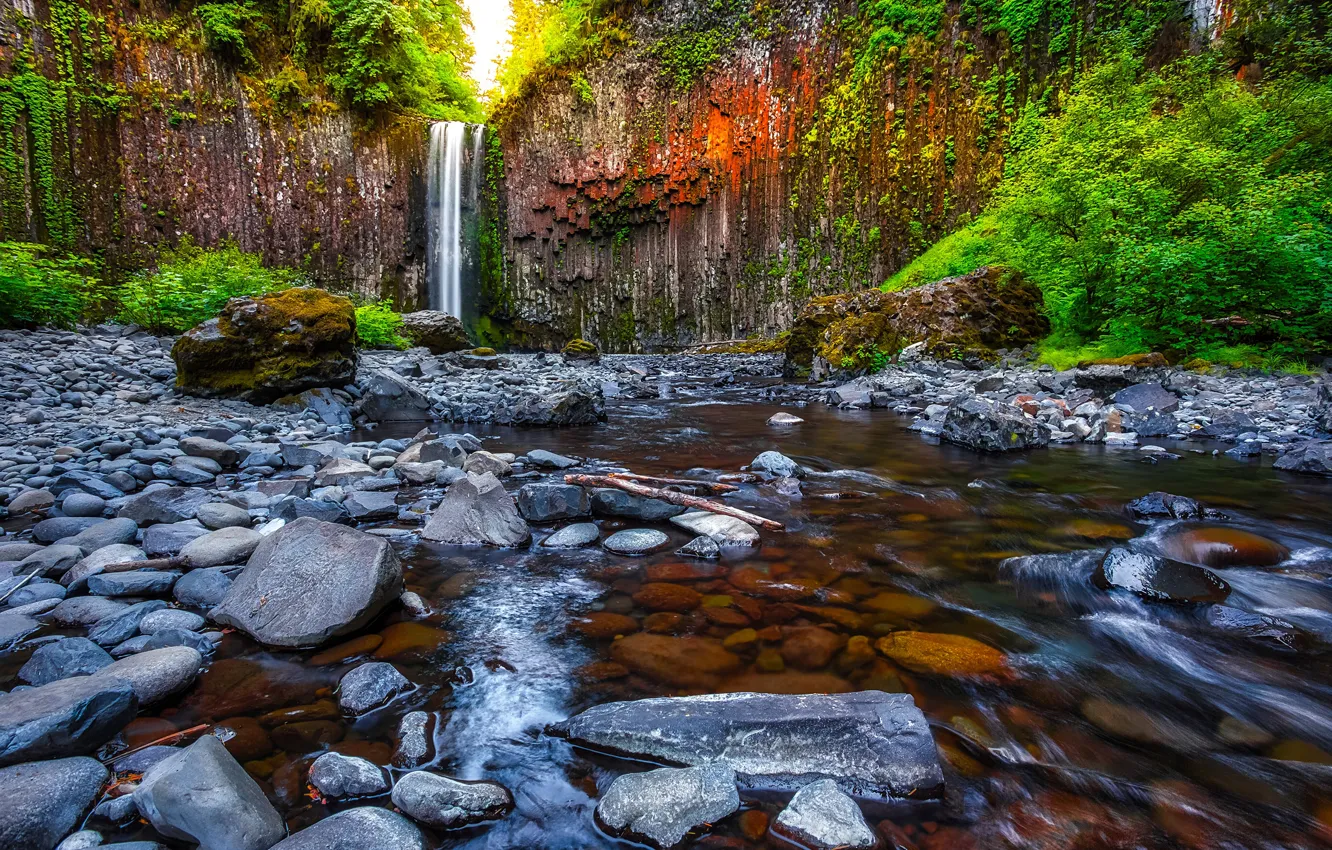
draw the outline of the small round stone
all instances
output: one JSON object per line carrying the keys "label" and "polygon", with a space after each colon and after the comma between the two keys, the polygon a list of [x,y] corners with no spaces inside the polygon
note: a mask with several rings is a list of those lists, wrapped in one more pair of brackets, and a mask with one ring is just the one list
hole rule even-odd
{"label": "small round stone", "polygon": [[608,550],[617,554],[626,555],[643,555],[660,548],[668,543],[669,539],[665,533],[651,529],[626,529],[613,534],[603,542],[604,547]]}

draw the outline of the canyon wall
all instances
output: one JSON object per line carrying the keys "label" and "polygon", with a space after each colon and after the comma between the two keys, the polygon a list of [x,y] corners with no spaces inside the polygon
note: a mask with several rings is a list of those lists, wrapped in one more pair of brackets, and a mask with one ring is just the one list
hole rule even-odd
{"label": "canyon wall", "polygon": [[[935,241],[978,213],[1001,175],[1012,128],[1038,106],[1050,106],[1090,58],[1090,34],[1134,12],[1130,3],[1109,11],[1092,3],[1035,5],[1042,12],[1015,37],[977,3],[941,2],[934,32],[890,11],[874,20],[850,0],[783,0],[745,4],[660,0],[625,12],[629,44],[613,55],[552,72],[496,112],[492,166],[503,174],[493,210],[505,257],[490,272],[482,307],[517,342],[550,347],[581,335],[613,351],[662,350],[699,342],[772,335],[790,328],[794,314],[809,297],[877,285]],[[1140,49],[1164,58],[1188,47],[1193,8],[1180,4]],[[1215,14],[1215,0],[1193,0],[1194,14]],[[897,8],[931,8],[914,0]]]}
{"label": "canyon wall", "polygon": [[188,236],[204,246],[229,238],[273,264],[301,267],[318,284],[392,297],[406,307],[424,300],[426,122],[408,117],[368,119],[338,106],[280,57],[260,56],[262,68],[246,74],[205,46],[192,7],[159,0],[0,0],[0,238],[48,243],[102,256],[112,278],[149,262],[157,247]]}

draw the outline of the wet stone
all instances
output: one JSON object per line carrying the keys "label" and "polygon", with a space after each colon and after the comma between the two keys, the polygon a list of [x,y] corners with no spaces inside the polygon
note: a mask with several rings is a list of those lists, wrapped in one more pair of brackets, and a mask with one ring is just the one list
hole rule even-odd
{"label": "wet stone", "polygon": [[1274,566],[1285,560],[1291,554],[1286,547],[1267,538],[1241,529],[1218,527],[1188,529],[1168,536],[1162,542],[1162,548],[1170,558],[1206,567],[1255,566]]}
{"label": "wet stone", "polygon": [[189,631],[199,631],[205,626],[206,622],[203,617],[195,613],[176,609],[162,609],[150,613],[141,620],[139,627],[140,633],[146,635],[151,635],[167,629],[181,629]]}
{"label": "wet stone", "polygon": [[367,760],[329,752],[316,759],[310,768],[310,780],[323,796],[337,799],[370,796],[388,792],[390,785],[381,768]]}
{"label": "wet stone", "polygon": [[652,529],[627,529],[613,533],[603,541],[603,546],[608,550],[614,553],[624,555],[643,555],[661,548],[669,542],[668,536],[662,532]]}
{"label": "wet stone", "polygon": [[528,522],[543,523],[589,515],[591,508],[590,500],[585,489],[575,485],[541,483],[525,484],[518,492],[516,499],[519,512]]}
{"label": "wet stone", "polygon": [[209,492],[203,488],[191,487],[167,487],[146,492],[130,498],[119,510],[118,516],[131,519],[140,525],[179,522],[193,518],[199,509],[209,498]]}
{"label": "wet stone", "polygon": [[292,835],[275,845],[271,850],[425,850],[426,843],[419,829],[404,817],[386,809],[366,806],[340,811]]}
{"label": "wet stone", "polygon": [[222,602],[233,581],[222,568],[210,568],[190,571],[180,578],[173,587],[173,595],[180,604],[199,609],[211,609]]}
{"label": "wet stone", "polygon": [[135,715],[138,703],[131,685],[121,680],[82,676],[51,683],[35,688],[0,695],[0,766],[38,759],[78,755],[90,752],[118,733]]}
{"label": "wet stone", "polygon": [[76,757],[45,761],[36,761],[0,769],[0,847],[15,850],[50,850],[81,823],[85,814],[101,794],[108,777],[108,770],[93,758]]}
{"label": "wet stone", "polygon": [[866,822],[860,808],[853,799],[841,791],[832,780],[820,780],[798,790],[787,806],[777,817],[773,826],[774,831],[811,850],[829,850],[873,847],[877,842],[876,834]]}
{"label": "wet stone", "polygon": [[514,807],[513,797],[504,786],[493,782],[463,782],[426,771],[414,771],[401,776],[392,789],[392,803],[414,820],[436,828],[449,829],[504,816]]}
{"label": "wet stone", "polygon": [[720,546],[753,546],[759,542],[759,533],[754,527],[734,517],[703,511],[692,511],[672,518],[672,523],[695,534],[710,537]]}
{"label": "wet stone", "polygon": [[594,523],[587,522],[583,523],[575,523],[564,527],[543,539],[540,545],[549,548],[577,548],[585,546],[597,541],[600,533],[598,528]]}
{"label": "wet stone", "polygon": [[397,743],[392,760],[394,766],[401,768],[416,768],[429,761],[434,750],[431,737],[432,715],[424,711],[412,711],[404,715],[399,724],[396,737]]}
{"label": "wet stone", "polygon": [[1279,651],[1303,651],[1309,647],[1311,640],[1294,625],[1278,618],[1249,612],[1220,604],[1208,606],[1204,618],[1208,625],[1232,637],[1248,640]]}
{"label": "wet stone", "polygon": [[202,505],[197,509],[196,517],[203,526],[209,529],[218,530],[231,527],[249,527],[251,520],[249,513],[245,508],[222,502],[215,502]]}
{"label": "wet stone", "polygon": [[89,675],[111,664],[113,659],[105,650],[86,638],[70,637],[40,646],[19,671],[19,677],[30,685],[38,686],[70,677]]}
{"label": "wet stone", "polygon": [[711,536],[701,535],[692,540],[684,546],[677,550],[677,554],[690,557],[709,559],[716,559],[720,557],[720,546]]}
{"label": "wet stone", "polygon": [[622,775],[613,782],[597,806],[596,817],[612,833],[642,840],[656,848],[669,848],[681,843],[689,832],[721,820],[739,809],[735,771],[721,764],[682,768],[666,768]]}
{"label": "wet stone", "polygon": [[99,620],[89,633],[88,638],[103,647],[112,646],[124,642],[137,634],[139,625],[143,617],[152,612],[166,607],[166,603],[159,600],[153,600],[133,605],[118,613]]}
{"label": "wet stone", "polygon": [[247,527],[229,527],[213,531],[191,540],[181,548],[179,554],[191,568],[204,568],[245,563],[263,538],[258,532]]}
{"label": "wet stone", "polygon": [[1202,567],[1123,548],[1115,548],[1108,551],[1094,571],[1092,581],[1097,587],[1107,590],[1113,588],[1127,590],[1149,600],[1174,603],[1223,602],[1230,593],[1230,586],[1214,573]]}
{"label": "wet stone", "polygon": [[1131,516],[1146,518],[1164,518],[1187,519],[1202,518],[1204,511],[1195,500],[1161,491],[1154,491],[1127,504],[1127,510]]}
{"label": "wet stone", "polygon": [[369,662],[353,669],[343,676],[339,685],[339,704],[345,713],[355,716],[361,715],[387,704],[394,697],[411,689],[413,684],[387,662]]}
{"label": "wet stone", "polygon": [[156,704],[171,695],[187,688],[195,681],[203,665],[203,655],[191,647],[177,647],[153,648],[149,646],[144,652],[118,660],[99,671],[95,677],[105,680],[120,680],[130,684],[141,707]]}
{"label": "wet stone", "polygon": [[519,514],[513,499],[494,475],[487,473],[480,476],[468,476],[452,484],[421,533],[423,538],[444,543],[509,547],[521,545],[529,538],[528,526]]}
{"label": "wet stone", "polygon": [[778,477],[788,477],[795,478],[802,477],[806,471],[795,461],[779,452],[769,450],[761,453],[751,462],[750,469],[756,472],[766,473]]}
{"label": "wet stone", "polygon": [[172,571],[138,570],[133,572],[107,573],[92,576],[88,580],[88,589],[91,594],[112,597],[126,597],[156,596],[169,594],[174,584],[182,573]]}
{"label": "wet stone", "polygon": [[525,457],[526,463],[531,466],[544,469],[567,469],[579,465],[579,461],[542,449],[538,449],[529,452]]}
{"label": "wet stone", "polygon": [[962,635],[908,631],[898,631],[885,636],[876,642],[877,650],[908,669],[916,672],[959,677],[994,677],[1007,675],[1008,667],[1004,654],[993,647]]}
{"label": "wet stone", "polygon": [[687,508],[658,499],[644,497],[613,488],[599,488],[592,491],[591,500],[592,512],[600,516],[612,516],[630,518],[645,521],[662,521],[686,512]]}

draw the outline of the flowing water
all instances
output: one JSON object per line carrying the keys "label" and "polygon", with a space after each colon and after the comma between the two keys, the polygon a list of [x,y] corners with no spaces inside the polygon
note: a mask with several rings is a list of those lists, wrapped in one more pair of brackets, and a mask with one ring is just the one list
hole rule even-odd
{"label": "flowing water", "polygon": [[[485,125],[468,125],[461,122],[437,122],[431,126],[427,164],[428,257],[427,264],[430,308],[461,318],[466,307],[468,290],[475,273],[474,228],[468,228],[469,219],[474,218],[483,170]],[[470,134],[470,149],[466,144]]]}
{"label": "flowing water", "polygon": [[[500,822],[434,837],[438,847],[583,848],[624,846],[594,826],[594,803],[616,775],[647,766],[581,752],[542,733],[544,725],[600,702],[705,690],[836,691],[871,688],[911,692],[930,720],[944,758],[948,792],[943,803],[866,811],[905,848],[1326,847],[1332,825],[1332,665],[1322,649],[1332,637],[1332,483],[1184,449],[1180,460],[1148,465],[1137,452],[1078,445],[993,457],[924,442],[892,413],[806,407],[803,425],[778,430],[764,423],[779,408],[743,391],[667,402],[613,402],[605,426],[554,431],[476,430],[497,451],[545,448],[653,475],[736,471],[764,449],[779,449],[812,470],[798,499],[747,484],[732,502],[788,524],[786,533],[764,532],[760,549],[726,554],[718,566],[672,554],[689,536],[665,524],[674,545],[663,553],[633,560],[594,549],[566,551],[468,549],[394,537],[408,581],[435,612],[423,622],[392,613],[363,632],[384,636],[377,650],[420,686],[412,695],[354,723],[339,718],[330,701],[337,679],[366,656],[264,651],[238,634],[227,635],[211,668],[180,702],[129,729],[128,744],[207,721],[237,730],[234,751],[282,804],[294,829],[347,805],[319,801],[304,782],[309,763],[325,746],[390,764],[399,717],[411,709],[432,713],[432,767],[457,777],[498,779],[514,791],[518,809]],[[1297,648],[1225,633],[1206,624],[1201,608],[1158,604],[1093,588],[1085,558],[1006,562],[1011,557],[1099,549],[1133,537],[1170,547],[1186,529],[1245,529],[1283,544],[1291,555],[1277,566],[1217,568],[1234,589],[1228,604],[1281,618],[1300,628]],[[587,636],[570,626],[593,611],[628,615],[648,631],[725,639],[740,661],[732,675],[692,677],[688,656],[663,681],[629,672],[612,660],[613,637]],[[876,654],[795,641],[809,626],[870,640],[905,629],[967,636],[1006,654],[1003,675],[969,678],[921,673]],[[782,800],[745,796],[746,812],[721,822],[697,847],[789,847],[763,830]],[[1125,516],[1124,503],[1156,489],[1197,498],[1230,517],[1205,523],[1136,522]],[[675,613],[641,607],[643,584],[664,579],[703,595]],[[603,532],[640,523],[603,519]]]}

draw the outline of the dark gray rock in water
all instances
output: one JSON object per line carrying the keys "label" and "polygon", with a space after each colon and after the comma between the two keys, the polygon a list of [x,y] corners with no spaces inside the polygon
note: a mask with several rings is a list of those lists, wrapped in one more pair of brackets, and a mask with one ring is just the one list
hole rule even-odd
{"label": "dark gray rock in water", "polygon": [[11,610],[0,612],[0,650],[6,649],[16,644],[40,627],[40,622],[25,614]]}
{"label": "dark gray rock in water", "polygon": [[595,542],[599,537],[600,532],[595,523],[585,522],[568,525],[545,538],[541,542],[541,546],[551,548],[578,548]]}
{"label": "dark gray rock in water", "polygon": [[1179,400],[1177,396],[1157,382],[1135,384],[1120,390],[1111,397],[1112,403],[1130,406],[1136,413],[1141,414],[1151,410],[1161,413],[1167,413],[1177,410],[1179,406]]}
{"label": "dark gray rock in water", "polygon": [[140,525],[180,522],[194,517],[199,507],[209,500],[209,492],[202,488],[188,487],[166,487],[142,493],[127,500],[117,513],[119,517],[131,519]]}
{"label": "dark gray rock in water", "polygon": [[867,824],[857,803],[839,789],[833,780],[821,780],[800,788],[774,822],[773,831],[810,850],[825,850],[867,848],[877,845],[877,838],[873,829]]}
{"label": "dark gray rock in water", "polygon": [[261,642],[272,646],[299,647],[314,646],[362,627],[403,592],[401,565],[386,540],[354,529],[302,517],[264,539],[210,617],[217,623],[235,626]]}
{"label": "dark gray rock in water", "polygon": [[624,555],[643,555],[661,548],[669,542],[669,537],[663,532],[653,529],[626,529],[614,533],[603,541],[604,548],[614,553]]}
{"label": "dark gray rock in water", "polygon": [[82,822],[84,815],[98,798],[109,775],[105,767],[92,758],[76,757],[45,761],[36,761],[0,769],[0,848],[7,850],[51,850]]}
{"label": "dark gray rock in water", "polygon": [[366,759],[346,756],[335,752],[328,752],[316,758],[310,769],[310,782],[323,796],[336,799],[378,795],[390,790],[390,784],[381,768]]}
{"label": "dark gray rock in water", "polygon": [[369,662],[352,669],[343,676],[339,684],[339,704],[345,713],[355,716],[361,715],[387,704],[395,696],[412,689],[412,683],[387,662]]}
{"label": "dark gray rock in water", "polygon": [[534,427],[559,427],[595,424],[606,420],[604,397],[600,388],[576,387],[546,395],[530,395],[523,398],[508,413],[497,420],[505,424]]}
{"label": "dark gray rock in water", "polygon": [[1126,509],[1132,516],[1142,518],[1160,518],[1191,519],[1202,518],[1205,512],[1195,500],[1161,491],[1154,491],[1129,503]]}
{"label": "dark gray rock in water", "polygon": [[1332,441],[1308,441],[1296,445],[1283,454],[1273,464],[1273,468],[1284,471],[1332,477]]}
{"label": "dark gray rock in water", "polygon": [[232,579],[228,577],[222,568],[212,568],[191,571],[178,580],[173,589],[173,594],[176,600],[183,605],[203,609],[210,609],[222,602],[232,583]]}
{"label": "dark gray rock in water", "polygon": [[910,695],[865,691],[845,694],[786,695],[742,693],[651,699],[603,704],[550,727],[550,732],[592,749],[655,761],[693,766],[716,762],[735,769],[740,781],[750,787],[793,790],[819,779],[832,778],[844,791],[862,797],[937,798],[943,791],[943,777],[933,739],[924,717]]}
{"label": "dark gray rock in water", "polygon": [[371,420],[380,422],[425,420],[430,418],[430,403],[423,393],[401,377],[383,369],[375,371],[361,386],[362,396],[360,403],[361,413]]}
{"label": "dark gray rock in water", "polygon": [[203,655],[209,655],[214,651],[215,646],[208,636],[194,631],[178,628],[169,628],[157,632],[152,635],[148,636],[138,651],[144,651],[175,647],[186,647],[191,648]]}
{"label": "dark gray rock in water", "polygon": [[88,580],[88,589],[91,594],[112,597],[133,597],[168,595],[176,580],[180,577],[181,573],[172,571],[140,570],[132,572],[107,573],[91,576]]}
{"label": "dark gray rock in water", "polygon": [[802,477],[806,472],[800,465],[790,458],[776,451],[769,450],[761,453],[751,462],[750,467],[752,471],[766,473],[780,477]]}
{"label": "dark gray rock in water", "polygon": [[228,752],[217,736],[205,735],[194,743],[150,768],[132,795],[141,813],[162,836],[196,843],[209,850],[268,850],[285,836],[285,824],[260,787]]}
{"label": "dark gray rock in water", "polygon": [[528,526],[519,514],[513,499],[494,475],[487,473],[480,476],[469,475],[452,484],[421,533],[422,538],[446,543],[475,545],[480,544],[509,547],[521,545],[530,538]]}
{"label": "dark gray rock in water", "polygon": [[89,675],[111,664],[113,659],[104,649],[86,638],[70,637],[43,645],[37,649],[19,671],[19,678],[32,685],[38,686],[70,677]]}
{"label": "dark gray rock in water", "polygon": [[433,354],[444,354],[467,349],[472,347],[461,321],[457,318],[443,311],[423,310],[402,314],[402,332],[414,345],[427,347]]}
{"label": "dark gray rock in water", "polygon": [[166,607],[166,603],[159,599],[135,604],[120,613],[98,621],[88,635],[89,639],[104,647],[120,644],[137,634],[139,623],[149,613]]}
{"label": "dark gray rock in water", "polygon": [[545,483],[525,484],[518,492],[516,499],[519,511],[527,521],[541,523],[590,515],[591,506],[586,489],[575,485]]}
{"label": "dark gray rock in water", "polygon": [[63,539],[75,536],[89,528],[102,522],[101,517],[54,517],[39,522],[32,527],[31,532],[33,539],[39,543],[50,544]]}
{"label": "dark gray rock in water", "polygon": [[621,775],[613,782],[595,809],[597,818],[611,833],[644,841],[657,848],[670,848],[680,843],[691,830],[717,822],[738,810],[739,802],[735,772],[728,766],[715,763],[696,767],[680,768],[663,768],[646,772]]}
{"label": "dark gray rock in water", "polygon": [[601,516],[612,516],[632,518],[647,521],[662,521],[686,512],[687,508],[658,499],[643,497],[613,488],[599,488],[592,491],[591,506],[594,513]]}
{"label": "dark gray rock in water", "polygon": [[386,809],[367,806],[340,811],[316,823],[278,843],[270,850],[425,850],[426,843],[419,829],[404,817]]}
{"label": "dark gray rock in water", "polygon": [[369,522],[396,518],[398,514],[395,491],[369,491],[355,490],[341,504],[350,519],[356,522]]}
{"label": "dark gray rock in water", "polygon": [[27,584],[10,593],[6,603],[13,608],[21,608],[28,604],[43,601],[52,600],[58,603],[66,597],[66,588],[59,584],[46,579],[34,579]]}
{"label": "dark gray rock in water", "polygon": [[677,550],[677,554],[684,556],[708,559],[716,559],[720,557],[720,545],[711,536],[701,535],[692,540],[684,546]]}
{"label": "dark gray rock in water", "polygon": [[542,449],[531,450],[524,458],[528,465],[538,468],[553,469],[565,469],[577,466],[581,463],[577,460]]}
{"label": "dark gray rock in water", "polygon": [[980,451],[997,452],[1043,447],[1049,443],[1049,433],[1019,408],[1012,405],[997,403],[984,398],[975,396],[952,402],[946,411],[940,435],[943,440]]}
{"label": "dark gray rock in water", "polygon": [[0,695],[0,766],[49,757],[61,757],[88,753],[109,740],[134,718],[138,704],[130,683],[114,679],[107,680],[86,676],[62,680],[31,689]]}
{"label": "dark gray rock in water", "polygon": [[1144,598],[1155,601],[1182,603],[1224,601],[1231,591],[1229,585],[1213,572],[1205,568],[1121,547],[1109,549],[1093,572],[1092,582],[1103,590],[1114,588],[1128,590]]}
{"label": "dark gray rock in water", "polygon": [[401,776],[394,786],[391,797],[393,804],[414,820],[434,827],[447,829],[501,817],[512,810],[514,803],[512,795],[504,786],[493,782],[464,782],[426,771],[414,771]]}
{"label": "dark gray rock in water", "polygon": [[1311,637],[1290,623],[1275,617],[1257,614],[1224,605],[1210,605],[1203,616],[1207,624],[1229,636],[1251,641],[1271,649],[1286,652],[1307,650],[1313,641]]}
{"label": "dark gray rock in water", "polygon": [[141,707],[152,705],[189,687],[196,679],[203,666],[203,655],[195,649],[183,646],[157,648],[149,646],[145,651],[116,661],[98,672],[95,677],[106,680],[115,679],[130,683]]}

